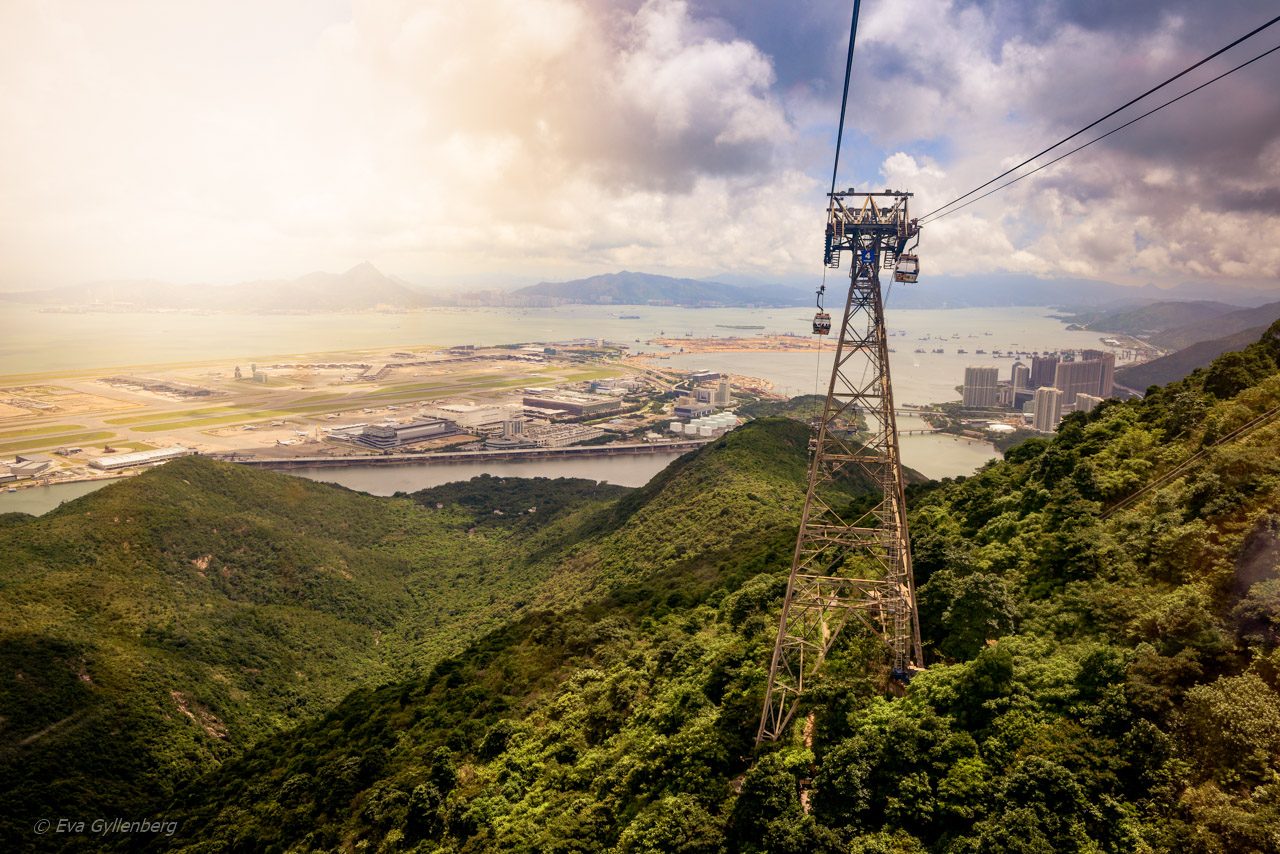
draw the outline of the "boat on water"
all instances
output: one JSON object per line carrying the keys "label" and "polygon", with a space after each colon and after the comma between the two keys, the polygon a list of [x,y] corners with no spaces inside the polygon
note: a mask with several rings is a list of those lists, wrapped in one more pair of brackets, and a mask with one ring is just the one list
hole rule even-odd
{"label": "boat on water", "polygon": [[617,315],[617,319],[640,319],[640,315]]}
{"label": "boat on water", "polygon": [[716,324],[717,328],[744,330],[762,330],[766,328],[764,325],[745,325],[723,324]]}

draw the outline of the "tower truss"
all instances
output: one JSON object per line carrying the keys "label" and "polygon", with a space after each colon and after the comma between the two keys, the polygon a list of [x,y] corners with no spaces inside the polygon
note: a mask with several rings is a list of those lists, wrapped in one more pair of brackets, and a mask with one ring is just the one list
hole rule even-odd
{"label": "tower truss", "polygon": [[[812,440],[807,492],[772,659],[756,744],[781,738],[796,714],[798,697],[810,686],[843,628],[854,618],[884,639],[894,676],[905,679],[912,670],[923,666],[886,333],[879,271],[892,270],[899,281],[914,281],[919,261],[904,251],[909,241],[918,236],[918,225],[908,217],[909,192],[857,193],[851,190],[831,194],[824,261],[829,268],[839,269],[843,252],[851,254],[849,291],[840,325],[823,413]],[[851,510],[837,504],[831,484],[845,475],[860,474],[875,484],[872,504]]]}

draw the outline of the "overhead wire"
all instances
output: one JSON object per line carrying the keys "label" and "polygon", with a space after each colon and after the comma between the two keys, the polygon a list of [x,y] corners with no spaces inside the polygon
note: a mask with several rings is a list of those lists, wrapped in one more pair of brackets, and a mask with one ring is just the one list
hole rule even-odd
{"label": "overhead wire", "polygon": [[933,216],[931,222],[936,222],[1017,183],[1110,136],[1238,71],[1279,50],[1279,44],[1185,92],[1151,109],[1105,133],[1074,148],[1024,174],[1018,176],[959,206]]}
{"label": "overhead wire", "polygon": [[[860,0],[854,0],[852,12],[840,111],[831,182],[829,194],[834,194],[838,173],[838,168],[842,144],[843,131],[845,123],[853,57],[855,49],[860,7]],[[823,335],[819,335],[815,372],[815,397],[819,393],[821,369]],[[822,290],[825,290],[827,268],[824,262]]]}
{"label": "overhead wire", "polygon": [[962,195],[920,217],[921,221],[935,215],[1004,178],[1044,155],[1086,132],[1159,90],[1183,77],[1217,57],[1280,22],[1280,16],[1276,16],[1157,85],[1137,96],[1092,122]]}
{"label": "overhead wire", "polygon": [[832,176],[830,192],[834,193],[836,183],[848,97],[859,16],[860,0],[854,0],[846,62],[844,81]]}

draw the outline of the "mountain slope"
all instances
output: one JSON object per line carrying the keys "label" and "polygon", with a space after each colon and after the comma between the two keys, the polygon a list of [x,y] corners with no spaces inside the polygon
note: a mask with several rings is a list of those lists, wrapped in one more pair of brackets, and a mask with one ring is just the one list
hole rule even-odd
{"label": "mountain slope", "polygon": [[563,557],[589,578],[597,567],[611,583],[561,609],[528,613],[417,679],[353,694],[327,719],[267,744],[188,789],[171,814],[182,816],[180,835],[157,846],[193,850],[279,848],[483,851],[1266,851],[1280,828],[1270,791],[1280,767],[1280,674],[1273,661],[1280,644],[1280,472],[1278,423],[1212,449],[1206,460],[1132,509],[1104,519],[1100,511],[1201,446],[1280,402],[1279,326],[1262,342],[1148,398],[1069,417],[1052,440],[1029,440],[973,477],[915,488],[910,498],[922,617],[932,664],[905,692],[888,690],[879,644],[852,629],[843,634],[810,692],[792,738],[753,756],[751,749],[798,503],[806,430],[770,422],[738,431],[598,516],[599,531]]}
{"label": "mountain slope", "polygon": [[1178,350],[1200,342],[1238,335],[1246,331],[1259,330],[1254,336],[1255,340],[1264,328],[1280,318],[1280,302],[1272,302],[1261,306],[1239,309],[1196,322],[1169,327],[1152,337],[1152,342],[1162,347]]}
{"label": "mountain slope", "polygon": [[513,294],[523,297],[549,298],[567,303],[633,305],[663,303],[687,306],[744,306],[757,305],[778,306],[807,304],[811,299],[804,291],[784,286],[742,286],[634,272],[623,271],[564,282],[545,282],[519,289]]}
{"label": "mountain slope", "polygon": [[1097,312],[1077,317],[1076,321],[1091,330],[1154,338],[1158,334],[1175,327],[1184,327],[1190,324],[1201,325],[1211,322],[1215,318],[1238,311],[1240,307],[1213,301],[1197,300],[1159,302],[1112,311]]}
{"label": "mountain slope", "polygon": [[[507,528],[477,527],[474,516],[458,508],[428,509],[404,499],[381,499],[308,480],[191,457],[106,487],[38,518],[9,515],[0,527],[0,606],[6,614],[0,640],[0,775],[11,783],[0,793],[2,837],[27,830],[17,817],[93,812],[130,814],[165,797],[175,780],[205,770],[259,739],[325,712],[357,685],[374,684],[428,666],[506,618],[547,579],[550,567],[523,558],[525,546],[556,535],[554,523],[532,538]],[[589,482],[547,481],[530,486],[528,500],[558,507],[561,521],[595,505],[603,495]]]}
{"label": "mountain slope", "polygon": [[1140,393],[1152,386],[1169,384],[1180,380],[1195,370],[1209,366],[1216,358],[1224,353],[1241,349],[1258,340],[1265,330],[1266,326],[1259,326],[1220,338],[1195,343],[1162,357],[1144,363],[1118,368],[1115,374],[1115,382]]}
{"label": "mountain slope", "polygon": [[[311,810],[343,810],[342,803],[377,777],[393,774],[404,779],[383,790],[410,791],[426,781],[424,766],[439,749],[485,740],[498,753],[525,713],[536,711],[588,668],[637,656],[668,657],[692,637],[677,628],[670,644],[651,644],[649,625],[685,625],[691,613],[716,610],[707,604],[787,560],[803,493],[808,427],[786,419],[765,419],[747,425],[696,453],[680,458],[649,485],[599,513],[561,557],[555,596],[436,669],[429,677],[350,696],[332,716],[300,736],[309,753],[304,776],[290,757],[300,738],[275,739],[241,763],[191,789],[189,839],[228,840],[227,833],[243,834],[263,845],[274,839],[306,837]],[[288,814],[269,821],[251,805],[264,802],[262,786],[296,790],[298,801]],[[349,790],[334,794],[324,782],[333,770],[357,758]],[[414,731],[412,751],[395,757],[373,746],[401,738],[392,734],[406,727]],[[333,846],[346,832],[319,826],[305,844],[312,847]],[[852,478],[837,485],[830,499],[851,501],[869,485]],[[734,722],[723,731],[738,753],[747,748],[746,729]],[[620,705],[593,725],[602,736],[619,721]],[[345,736],[354,722],[373,741],[356,745]],[[766,603],[777,594],[775,581],[765,581],[755,597]],[[260,782],[244,785],[249,769],[264,769]],[[734,714],[751,716],[757,713],[745,705]],[[451,773],[437,760],[442,779]],[[528,850],[542,850],[528,837]]]}
{"label": "mountain slope", "polygon": [[1176,348],[1175,352],[1143,364],[1117,369],[1116,378],[1119,383],[1140,392],[1151,386],[1171,383],[1181,379],[1197,369],[1206,367],[1221,354],[1247,347],[1262,335],[1268,325],[1280,318],[1280,301],[1217,315],[1198,322],[1166,329],[1151,336],[1151,342],[1163,347]]}

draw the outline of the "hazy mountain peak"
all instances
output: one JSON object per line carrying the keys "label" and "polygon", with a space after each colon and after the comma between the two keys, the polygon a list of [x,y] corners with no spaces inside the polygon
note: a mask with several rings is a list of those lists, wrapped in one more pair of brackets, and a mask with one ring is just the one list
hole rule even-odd
{"label": "hazy mountain peak", "polygon": [[387,278],[372,262],[366,260],[357,264],[345,271],[342,275],[346,276],[357,275],[375,275],[380,277]]}
{"label": "hazy mountain peak", "polygon": [[657,304],[701,306],[798,305],[808,301],[808,295],[791,287],[778,285],[742,286],[704,280],[622,270],[568,281],[542,283],[517,290],[515,294],[523,297],[544,299],[565,303],[631,305]]}

